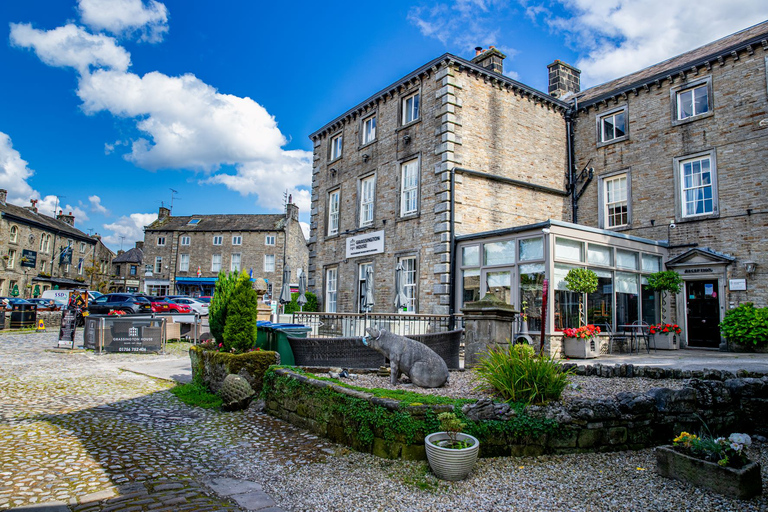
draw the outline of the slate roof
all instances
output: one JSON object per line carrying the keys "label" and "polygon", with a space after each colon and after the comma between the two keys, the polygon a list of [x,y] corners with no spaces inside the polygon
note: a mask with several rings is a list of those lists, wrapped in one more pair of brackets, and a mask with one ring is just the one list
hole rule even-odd
{"label": "slate roof", "polygon": [[[147,232],[151,231],[218,232],[274,231],[282,231],[285,223],[285,216],[281,214],[215,214],[211,215],[171,216],[157,220],[145,228]],[[200,219],[198,224],[188,224],[193,219]]]}
{"label": "slate roof", "polygon": [[4,205],[0,202],[0,211],[4,217],[13,217],[19,221],[34,224],[43,229],[47,229],[51,231],[57,231],[73,238],[95,244],[96,240],[85,233],[65,222],[43,214],[35,212],[26,208],[7,203]]}
{"label": "slate roof", "polygon": [[141,263],[143,260],[143,251],[140,249],[135,247],[128,250],[112,259],[112,263]]}
{"label": "slate roof", "polygon": [[576,95],[580,107],[596,102],[621,92],[627,92],[649,83],[664,79],[671,75],[675,75],[681,71],[686,72],[690,71],[693,66],[699,67],[718,62],[718,57],[742,50],[750,46],[767,46],[766,39],[768,35],[768,20],[746,29],[730,35],[695,49],[620,78],[582,91]]}

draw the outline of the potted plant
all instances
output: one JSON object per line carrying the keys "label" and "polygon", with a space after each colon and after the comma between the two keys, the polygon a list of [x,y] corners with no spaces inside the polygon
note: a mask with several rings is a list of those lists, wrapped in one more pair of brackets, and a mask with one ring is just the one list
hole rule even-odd
{"label": "potted plant", "polygon": [[566,276],[565,280],[567,289],[578,294],[578,328],[564,328],[563,353],[566,357],[577,358],[593,358],[599,356],[600,352],[599,341],[595,338],[600,332],[600,328],[591,324],[583,326],[583,295],[596,292],[598,285],[598,279],[596,273],[590,270],[581,268],[572,268]]}
{"label": "potted plant", "polygon": [[438,420],[443,431],[430,434],[425,438],[425,447],[429,465],[437,477],[444,480],[455,481],[464,479],[471,471],[477,459],[479,450],[479,441],[475,437],[461,432],[467,425],[458,419],[453,412],[445,412],[438,415]]}
{"label": "potted plant", "polygon": [[671,350],[679,348],[677,341],[677,335],[681,335],[681,329],[679,325],[675,324],[663,323],[661,323],[649,326],[649,332],[652,337],[653,335],[653,346],[658,349]]}
{"label": "potted plant", "polygon": [[762,494],[761,464],[749,460],[746,455],[746,448],[751,445],[750,435],[733,433],[727,438],[723,437],[715,438],[709,434],[699,436],[683,431],[673,442],[672,446],[664,446],[656,448],[657,472],[663,476],[680,480],[698,487],[703,487],[712,491],[740,499],[747,499]]}
{"label": "potted plant", "polygon": [[[675,294],[680,292],[682,288],[683,282],[679,274],[674,271],[661,271],[648,275],[648,286],[661,294],[661,325],[664,324],[664,317],[666,309],[666,294],[671,293]],[[672,333],[672,337],[666,336],[654,336],[654,342],[657,349],[678,349],[677,336],[682,332],[678,325],[678,332]]]}

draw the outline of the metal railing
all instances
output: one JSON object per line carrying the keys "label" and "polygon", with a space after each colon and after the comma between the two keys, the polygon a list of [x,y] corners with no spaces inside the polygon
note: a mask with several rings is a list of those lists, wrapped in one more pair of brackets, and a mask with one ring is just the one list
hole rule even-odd
{"label": "metal railing", "polygon": [[365,335],[365,329],[369,327],[382,328],[386,330],[403,336],[445,332],[455,329],[462,328],[463,324],[461,315],[402,314],[396,313],[387,314],[379,313],[358,314],[351,313],[295,312],[292,317],[293,323],[305,325],[313,329],[307,336],[317,338],[358,337]]}

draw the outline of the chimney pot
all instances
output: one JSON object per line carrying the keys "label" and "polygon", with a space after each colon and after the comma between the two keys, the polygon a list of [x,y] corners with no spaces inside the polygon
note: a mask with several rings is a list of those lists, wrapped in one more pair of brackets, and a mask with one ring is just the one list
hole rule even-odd
{"label": "chimney pot", "polygon": [[503,61],[507,56],[491,45],[488,50],[483,50],[482,47],[476,47],[476,55],[472,60],[473,63],[479,66],[499,74],[503,74]]}

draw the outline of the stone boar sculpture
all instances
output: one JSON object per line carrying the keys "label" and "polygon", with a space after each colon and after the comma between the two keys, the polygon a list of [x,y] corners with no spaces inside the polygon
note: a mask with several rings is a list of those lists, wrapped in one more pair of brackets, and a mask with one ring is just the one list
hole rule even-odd
{"label": "stone boar sculpture", "polygon": [[392,386],[396,385],[401,373],[405,373],[416,386],[427,388],[434,388],[443,386],[448,379],[449,373],[445,361],[431,349],[422,343],[389,332],[383,329],[367,328],[368,336],[363,337],[363,344],[379,352],[390,360],[391,373],[390,377]]}

